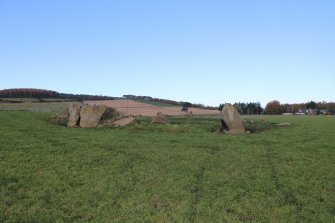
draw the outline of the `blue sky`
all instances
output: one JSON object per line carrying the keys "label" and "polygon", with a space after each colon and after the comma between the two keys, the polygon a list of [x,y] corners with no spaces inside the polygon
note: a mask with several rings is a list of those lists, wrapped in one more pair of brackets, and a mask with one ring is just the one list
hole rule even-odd
{"label": "blue sky", "polygon": [[313,101],[335,101],[334,83],[335,77],[335,0],[234,0],[229,1],[195,0],[64,0],[0,0],[0,89],[13,88],[42,88],[67,93],[76,93],[118,96],[126,94],[145,95],[161,98],[211,105],[217,105],[221,102],[261,102],[264,107],[268,101],[277,99],[282,103],[293,103]]}

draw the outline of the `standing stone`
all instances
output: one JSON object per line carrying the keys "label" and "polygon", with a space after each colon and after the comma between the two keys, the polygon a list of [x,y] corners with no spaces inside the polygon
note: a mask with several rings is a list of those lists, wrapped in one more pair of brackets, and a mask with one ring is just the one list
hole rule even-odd
{"label": "standing stone", "polygon": [[168,121],[168,119],[166,115],[161,112],[157,112],[155,117],[153,117],[152,122],[153,123],[162,124],[166,124]]}
{"label": "standing stone", "polygon": [[56,117],[60,119],[68,119],[69,117],[69,107],[66,107],[66,108],[58,113],[57,113]]}
{"label": "standing stone", "polygon": [[70,127],[74,127],[78,125],[79,123],[79,119],[80,115],[81,105],[79,104],[72,103],[69,107],[69,118],[67,126]]}
{"label": "standing stone", "polygon": [[122,118],[122,115],[117,111],[114,108],[108,107],[102,116],[98,124],[98,126],[110,126],[114,125],[113,123],[117,120]]}
{"label": "standing stone", "polygon": [[230,104],[225,104],[223,109],[221,113],[222,118],[221,118],[225,124],[228,128],[228,133],[235,134],[241,134],[245,132],[245,129],[243,124],[243,120],[241,116],[235,108],[235,107]]}
{"label": "standing stone", "polygon": [[84,128],[90,128],[97,127],[103,115],[106,111],[108,108],[107,106],[103,105],[84,105],[81,107],[80,114],[80,126]]}

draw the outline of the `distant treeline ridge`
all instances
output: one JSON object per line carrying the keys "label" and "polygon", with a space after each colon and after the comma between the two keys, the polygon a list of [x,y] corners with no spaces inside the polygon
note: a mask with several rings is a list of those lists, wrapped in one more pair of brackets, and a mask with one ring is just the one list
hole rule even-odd
{"label": "distant treeline ridge", "polygon": [[79,100],[77,101],[86,100],[113,100],[114,98],[115,97],[103,96],[94,95],[78,94],[73,94],[61,93],[54,91],[41,89],[27,88],[17,88],[13,89],[8,89],[0,90],[0,98],[51,98],[68,99]]}

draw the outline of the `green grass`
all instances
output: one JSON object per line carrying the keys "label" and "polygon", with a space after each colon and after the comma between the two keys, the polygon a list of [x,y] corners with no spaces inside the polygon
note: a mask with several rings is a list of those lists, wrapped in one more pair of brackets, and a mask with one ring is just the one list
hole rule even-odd
{"label": "green grass", "polygon": [[256,125],[288,121],[292,123],[292,127],[264,129],[258,133],[235,136],[215,133],[212,131],[220,127],[220,121],[214,117],[194,117],[192,120],[180,117],[170,118],[170,125],[150,124],[150,120],[142,117],[139,124],[130,127],[111,129],[107,128],[93,129],[68,128],[49,123],[48,119],[53,113],[10,112],[0,112],[0,222],[335,222],[335,117],[331,116],[296,117],[278,116],[246,117],[253,120]]}

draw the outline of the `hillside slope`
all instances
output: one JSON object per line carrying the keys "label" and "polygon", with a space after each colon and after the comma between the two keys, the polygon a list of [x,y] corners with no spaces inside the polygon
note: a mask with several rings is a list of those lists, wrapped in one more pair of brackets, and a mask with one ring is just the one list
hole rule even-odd
{"label": "hillside slope", "polygon": [[[98,101],[84,101],[84,103],[91,104],[91,105],[96,104],[96,105],[101,104],[114,108],[120,112],[133,115],[151,116],[155,116],[157,112],[162,112],[163,114],[176,116],[174,115],[187,115],[187,113],[181,111],[182,107],[164,107],[156,106],[131,100],[100,100]],[[191,112],[195,115],[213,115],[220,114],[220,110],[214,110],[195,108],[189,108],[189,112]]]}

